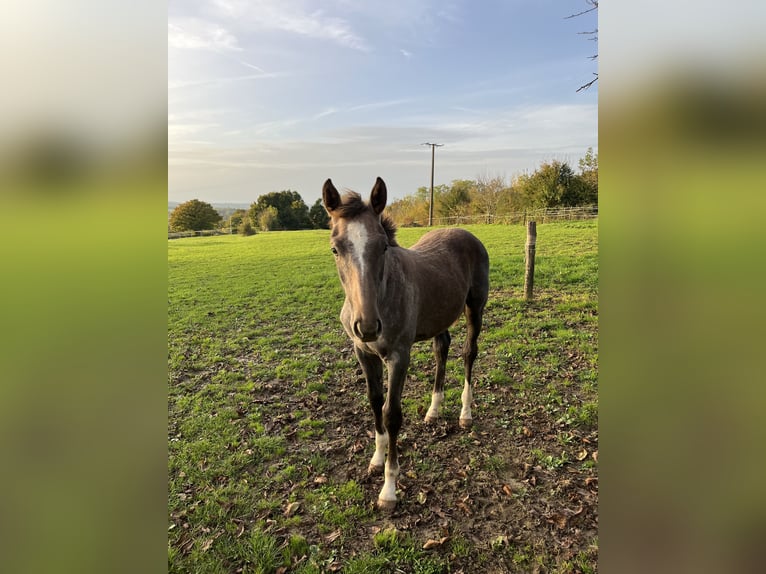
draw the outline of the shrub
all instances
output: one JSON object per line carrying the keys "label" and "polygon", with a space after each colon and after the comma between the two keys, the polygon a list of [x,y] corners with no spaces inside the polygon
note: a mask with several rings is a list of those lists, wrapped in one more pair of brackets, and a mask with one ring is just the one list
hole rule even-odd
{"label": "shrub", "polygon": [[256,234],[256,230],[253,227],[249,219],[245,219],[238,225],[238,233],[244,236],[248,236]]}

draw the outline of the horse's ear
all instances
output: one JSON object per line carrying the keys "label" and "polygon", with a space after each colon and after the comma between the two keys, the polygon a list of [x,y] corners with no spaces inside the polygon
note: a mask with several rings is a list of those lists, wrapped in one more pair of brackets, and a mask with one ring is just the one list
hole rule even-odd
{"label": "horse's ear", "polygon": [[376,214],[380,214],[385,208],[387,200],[387,189],[383,180],[379,177],[377,177],[376,182],[372,190],[370,200],[370,204],[373,208]]}
{"label": "horse's ear", "polygon": [[340,195],[329,177],[324,184],[322,192],[323,203],[326,210],[330,215],[341,203]]}

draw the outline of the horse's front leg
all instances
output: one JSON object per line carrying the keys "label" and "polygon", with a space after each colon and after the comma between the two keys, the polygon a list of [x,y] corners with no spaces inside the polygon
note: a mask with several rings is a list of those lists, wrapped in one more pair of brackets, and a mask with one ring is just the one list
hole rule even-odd
{"label": "horse's front leg", "polygon": [[388,374],[388,391],[383,409],[383,421],[388,434],[389,441],[388,446],[388,456],[385,463],[384,484],[378,498],[378,507],[382,510],[392,511],[397,504],[396,487],[399,471],[397,439],[402,423],[401,398],[404,384],[410,359],[409,350],[401,352],[392,352],[386,359]]}
{"label": "horse's front leg", "polygon": [[355,346],[356,356],[364,374],[367,384],[369,402],[374,415],[375,433],[375,451],[368,468],[368,474],[381,474],[384,469],[385,456],[389,441],[389,436],[383,424],[382,409],[384,401],[383,393],[382,372],[383,368],[381,359],[376,355],[367,353]]}

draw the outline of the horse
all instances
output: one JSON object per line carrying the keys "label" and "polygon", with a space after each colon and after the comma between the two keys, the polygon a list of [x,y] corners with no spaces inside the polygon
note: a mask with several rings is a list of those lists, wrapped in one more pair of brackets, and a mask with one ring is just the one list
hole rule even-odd
{"label": "horse", "polygon": [[[353,344],[354,351],[367,383],[368,399],[374,415],[375,451],[368,468],[369,475],[384,474],[384,483],[377,501],[378,508],[384,511],[393,511],[397,505],[396,486],[399,470],[397,439],[402,423],[401,399],[413,342],[431,339],[436,363],[436,371],[430,406],[425,416],[426,423],[436,422],[444,396],[445,367],[451,338],[448,330],[463,312],[467,321],[467,336],[462,352],[465,374],[459,425],[466,430],[472,426],[471,406],[473,399],[472,368],[478,352],[477,344],[489,289],[489,257],[484,245],[468,231],[458,228],[435,229],[427,233],[409,250],[398,245],[394,222],[383,213],[387,200],[387,187],[379,176],[366,203],[356,191],[340,195],[330,179],[325,182],[322,191],[323,205],[330,218],[331,231],[330,242],[345,299],[340,315],[341,324]],[[385,400],[382,379],[384,362],[387,368],[388,388]]]}

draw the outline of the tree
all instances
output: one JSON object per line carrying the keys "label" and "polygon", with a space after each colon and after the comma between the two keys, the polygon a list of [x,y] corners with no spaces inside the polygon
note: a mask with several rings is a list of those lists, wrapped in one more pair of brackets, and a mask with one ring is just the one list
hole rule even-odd
{"label": "tree", "polygon": [[313,228],[318,229],[327,229],[329,226],[330,219],[322,203],[321,197],[320,199],[319,197],[309,210],[308,218]]}
{"label": "tree", "polygon": [[440,217],[456,217],[468,214],[468,212],[471,201],[471,193],[477,184],[471,180],[454,180],[449,188],[438,196],[438,200],[435,207],[437,212]]}
{"label": "tree", "polygon": [[[599,0],[585,0],[586,4],[591,7],[578,13],[569,15],[564,19],[569,19],[581,16],[598,10]],[[590,81],[579,87],[576,91],[579,92],[589,88],[598,81],[598,72],[592,73],[595,77]],[[598,37],[598,28],[590,31],[579,32],[579,34],[591,36],[588,39],[597,43]],[[599,57],[597,52],[596,54],[590,57],[591,60],[595,60]]]}
{"label": "tree", "polygon": [[397,225],[402,227],[427,225],[428,220],[429,208],[427,199],[419,197],[416,195],[409,195],[403,198],[393,201],[386,209],[387,214],[394,220]]}
{"label": "tree", "polygon": [[498,214],[498,210],[503,198],[507,193],[507,188],[504,177],[500,176],[491,177],[485,176],[480,176],[477,180],[473,191],[472,206],[478,214],[486,215],[488,223]]}
{"label": "tree", "polygon": [[579,160],[579,166],[580,172],[577,176],[582,187],[582,196],[583,204],[598,204],[598,154],[594,152],[592,148],[589,147],[584,157]]}
{"label": "tree", "polygon": [[169,225],[171,231],[195,231],[215,228],[216,224],[222,219],[219,213],[208,203],[195,199],[193,199],[177,206],[170,215]]}
{"label": "tree", "polygon": [[256,202],[251,205],[249,212],[251,221],[260,222],[260,215],[267,207],[273,207],[277,212],[277,218],[273,228],[286,230],[307,229],[311,227],[308,208],[298,192],[287,190],[277,192],[271,192],[260,196]]}
{"label": "tree", "polygon": [[545,162],[532,174],[525,174],[519,177],[515,185],[516,191],[520,194],[525,208],[547,208],[562,205],[577,205],[576,189],[574,174],[570,166],[557,160],[549,162]]}
{"label": "tree", "polygon": [[262,231],[268,231],[276,229],[278,224],[279,216],[278,210],[272,206],[268,206],[259,212],[257,221],[259,226]]}
{"label": "tree", "polygon": [[247,210],[243,209],[235,209],[230,216],[230,224],[231,228],[238,228],[243,222],[248,220],[248,214]]}

